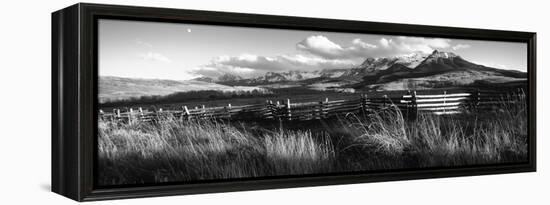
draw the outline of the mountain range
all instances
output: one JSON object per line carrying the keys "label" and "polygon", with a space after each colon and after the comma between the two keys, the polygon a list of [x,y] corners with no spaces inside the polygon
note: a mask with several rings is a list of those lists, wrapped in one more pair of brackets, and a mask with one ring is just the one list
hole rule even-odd
{"label": "mountain range", "polygon": [[350,68],[343,68],[325,69],[313,71],[298,71],[268,72],[261,76],[249,78],[227,73],[216,78],[203,77],[182,81],[168,80],[127,78],[103,76],[99,78],[100,89],[99,96],[101,101],[119,100],[152,95],[165,95],[178,92],[205,90],[232,91],[249,91],[254,90],[264,93],[271,89],[297,87],[308,88],[313,90],[347,92],[354,92],[358,90],[396,90],[423,89],[480,85],[500,85],[526,81],[528,73],[519,71],[499,69],[473,63],[464,59],[460,56],[450,52],[441,52],[436,50],[429,54],[413,53],[405,55],[391,57],[367,58],[358,66]]}
{"label": "mountain range", "polygon": [[[226,74],[221,76],[216,79],[208,78],[197,78],[196,80],[234,86],[238,85],[243,86],[256,86],[286,83],[305,85],[320,84],[327,83],[336,84],[341,87],[361,88],[399,81],[434,80],[445,78],[455,84],[460,85],[469,84],[473,80],[480,80],[497,81],[502,82],[519,80],[527,78],[527,73],[519,71],[499,69],[476,64],[468,61],[457,55],[451,52],[441,52],[436,50],[428,55],[423,55],[419,53],[392,57],[368,58],[361,64],[354,68],[341,69],[343,68],[309,71],[268,72],[264,75],[253,78],[244,78],[236,75]],[[451,79],[454,75],[456,79]]]}

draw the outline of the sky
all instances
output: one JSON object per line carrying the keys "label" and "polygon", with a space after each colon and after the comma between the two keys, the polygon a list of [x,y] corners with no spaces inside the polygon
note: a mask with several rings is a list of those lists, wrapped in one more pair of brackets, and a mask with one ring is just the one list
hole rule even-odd
{"label": "sky", "polygon": [[237,27],[191,24],[100,19],[98,44],[99,51],[99,75],[138,78],[184,80],[200,77],[217,77],[227,73],[247,77],[253,77],[265,74],[265,72],[276,72],[293,70],[308,71],[336,68],[352,68],[362,63],[366,58],[387,57],[416,53],[429,54],[434,50],[452,52],[471,62],[491,67],[527,71],[527,43],[521,43],[456,39],[429,38],[409,36],[378,35],[316,31]]}

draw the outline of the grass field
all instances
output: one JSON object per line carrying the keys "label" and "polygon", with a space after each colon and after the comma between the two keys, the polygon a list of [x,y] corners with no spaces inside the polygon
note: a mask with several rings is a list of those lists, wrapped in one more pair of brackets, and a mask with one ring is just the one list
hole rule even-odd
{"label": "grass field", "polygon": [[183,121],[170,118],[161,119],[155,123],[120,124],[104,121],[99,122],[98,158],[99,185],[136,184],[158,182],[190,181],[288,175],[312,174],[409,168],[441,167],[518,162],[527,161],[527,104],[524,99],[518,103],[502,104],[500,109],[493,112],[464,114],[451,116],[420,115],[416,121],[405,121],[399,109],[388,109],[366,114],[350,114],[327,120],[319,120],[301,124],[274,121],[268,122],[235,122],[212,120],[195,120]]}

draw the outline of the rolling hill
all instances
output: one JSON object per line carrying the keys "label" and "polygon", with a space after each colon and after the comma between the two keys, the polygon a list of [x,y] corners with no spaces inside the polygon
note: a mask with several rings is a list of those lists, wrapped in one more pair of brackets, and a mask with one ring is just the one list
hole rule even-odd
{"label": "rolling hill", "polygon": [[178,81],[174,80],[148,79],[128,78],[107,76],[99,76],[99,99],[100,103],[110,101],[127,99],[144,96],[159,96],[166,95],[178,92],[205,90],[230,91],[248,91],[257,90],[265,93],[267,89],[253,86],[228,86],[215,83],[196,80]]}

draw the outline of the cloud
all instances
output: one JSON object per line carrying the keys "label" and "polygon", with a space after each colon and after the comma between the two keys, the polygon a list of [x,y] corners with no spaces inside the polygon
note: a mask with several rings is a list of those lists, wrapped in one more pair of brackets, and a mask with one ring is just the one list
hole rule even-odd
{"label": "cloud", "polygon": [[153,45],[140,39],[141,38],[137,38],[136,40],[135,38],[135,43],[138,45],[146,47],[150,49],[154,46]]}
{"label": "cloud", "polygon": [[376,47],[378,46],[364,42],[360,39],[354,39],[349,47],[344,47],[331,41],[325,36],[318,35],[316,36],[311,36],[296,44],[296,49],[304,51],[310,53],[317,56],[329,59],[348,58],[356,58],[361,56],[361,55],[369,50],[378,48]]}
{"label": "cloud", "polygon": [[392,39],[381,38],[379,42],[382,47],[388,49],[386,48],[390,48],[390,44],[394,43],[392,41]]}
{"label": "cloud", "polygon": [[169,63],[173,62],[169,58],[165,56],[160,53],[150,51],[148,52],[143,54],[139,54],[139,58],[140,57],[145,60],[161,62],[165,63]]}
{"label": "cloud", "polygon": [[412,37],[398,37],[394,40],[390,41],[390,48],[399,54],[406,54],[414,52],[430,53],[437,49],[444,49],[450,47],[451,39],[434,38]]}
{"label": "cloud", "polygon": [[295,54],[285,55],[280,55],[272,57],[261,56],[249,54],[243,54],[239,56],[220,56],[215,58],[208,64],[195,68],[194,73],[204,76],[215,77],[228,73],[238,75],[244,77],[255,77],[263,74],[267,72],[273,72],[295,70],[309,71],[333,68],[349,68],[355,66],[357,62],[349,60],[345,60],[327,59],[312,55]]}
{"label": "cloud", "polygon": [[442,49],[449,48],[451,40],[447,39],[436,38],[406,37],[382,38],[374,42],[366,42],[358,38],[351,41],[349,46],[343,46],[336,43],[324,36],[318,35],[314,36],[311,36],[303,40],[296,45],[297,49],[317,56],[329,59],[348,59],[372,57],[379,57],[400,55],[414,53],[412,52],[430,53],[436,49]]}
{"label": "cloud", "polygon": [[147,52],[142,53],[138,54],[139,57],[144,60],[151,61],[155,61],[165,63],[171,63],[172,61],[171,59],[162,54],[158,52],[154,52],[153,46],[151,43],[141,40],[143,39],[137,38],[136,37],[135,42],[136,44],[142,47],[145,47],[147,51]]}
{"label": "cloud", "polygon": [[307,71],[337,68],[349,68],[354,67],[363,62],[366,57],[383,57],[410,54],[414,52],[418,52],[427,54],[433,52],[434,49],[445,49],[451,47],[451,40],[438,38],[404,37],[381,38],[372,42],[367,42],[358,38],[352,40],[346,45],[341,45],[332,41],[326,37],[321,35],[314,35],[306,38],[296,44],[296,48],[299,53],[291,54],[282,54],[274,56],[260,56],[252,54],[244,54],[237,56],[219,56],[213,59],[207,64],[195,68],[194,73],[200,75],[211,77],[216,77],[228,73],[238,75],[244,77],[255,77],[271,71],[275,72],[293,70]]}
{"label": "cloud", "polygon": [[313,54],[329,58],[333,58],[338,57],[338,56],[344,49],[339,45],[331,41],[327,38],[319,35],[320,36],[311,36],[303,40],[296,45],[298,49],[301,49],[309,52]]}
{"label": "cloud", "polygon": [[467,44],[458,44],[452,47],[452,49],[456,51],[457,50],[470,48],[471,46]]}
{"label": "cloud", "polygon": [[450,47],[451,40],[447,39],[435,38],[411,37],[398,37],[394,38],[381,38],[378,42],[380,49],[374,50],[369,53],[365,53],[366,56],[375,57],[381,57],[403,55],[413,53],[422,53],[427,54],[432,52],[437,49],[444,49]]}

